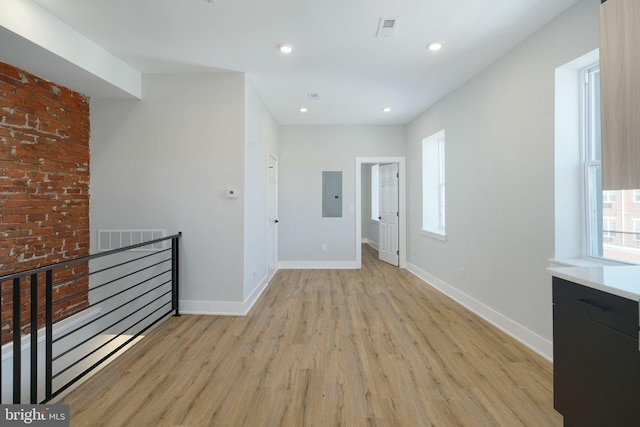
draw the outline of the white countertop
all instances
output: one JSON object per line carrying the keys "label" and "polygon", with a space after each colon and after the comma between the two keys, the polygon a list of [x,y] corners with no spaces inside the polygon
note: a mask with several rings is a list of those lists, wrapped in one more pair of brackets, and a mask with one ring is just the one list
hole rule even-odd
{"label": "white countertop", "polygon": [[547,271],[553,276],[557,277],[595,289],[636,301],[640,301],[640,266],[600,266],[596,267],[560,267],[548,268]]}

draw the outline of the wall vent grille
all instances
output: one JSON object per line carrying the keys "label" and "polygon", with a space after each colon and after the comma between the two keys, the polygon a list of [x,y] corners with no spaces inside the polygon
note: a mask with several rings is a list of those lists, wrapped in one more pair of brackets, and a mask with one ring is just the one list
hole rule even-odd
{"label": "wall vent grille", "polygon": [[[120,248],[161,238],[166,237],[166,230],[160,229],[122,229],[120,230],[98,230],[98,252],[107,251]],[[154,251],[166,249],[166,241],[134,249],[131,251]]]}

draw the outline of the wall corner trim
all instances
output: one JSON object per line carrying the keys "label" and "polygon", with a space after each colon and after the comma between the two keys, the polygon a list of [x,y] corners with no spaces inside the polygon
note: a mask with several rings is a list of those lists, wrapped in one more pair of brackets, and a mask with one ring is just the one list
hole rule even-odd
{"label": "wall corner trim", "polygon": [[180,311],[182,314],[205,315],[240,316],[246,316],[250,311],[270,282],[273,276],[266,277],[244,302],[222,301],[209,301],[187,300],[180,300]]}

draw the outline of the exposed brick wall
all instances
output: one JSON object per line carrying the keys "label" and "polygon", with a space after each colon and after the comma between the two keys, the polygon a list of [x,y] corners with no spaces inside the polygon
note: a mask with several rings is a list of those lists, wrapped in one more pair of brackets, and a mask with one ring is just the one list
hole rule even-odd
{"label": "exposed brick wall", "polygon": [[[88,98],[78,93],[37,77],[0,61],[0,242],[0,276],[51,264],[89,254],[89,142],[90,120]],[[7,342],[11,335],[12,291],[10,282],[4,282],[1,289],[2,343]],[[87,296],[84,294],[54,306],[55,318],[60,318],[87,305]],[[88,289],[88,278],[57,287],[54,300]],[[27,324],[30,301],[28,279],[21,287],[23,310],[23,332],[28,330]],[[55,284],[71,274],[86,273],[89,266],[77,264],[72,270],[56,273]],[[39,318],[44,319],[44,275],[39,276]]]}

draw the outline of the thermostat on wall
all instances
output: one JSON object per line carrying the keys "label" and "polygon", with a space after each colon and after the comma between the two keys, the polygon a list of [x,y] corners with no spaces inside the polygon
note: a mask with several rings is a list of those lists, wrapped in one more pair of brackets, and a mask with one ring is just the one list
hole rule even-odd
{"label": "thermostat on wall", "polygon": [[229,198],[236,198],[238,197],[238,193],[237,190],[233,189],[228,189],[230,190],[226,190],[226,197]]}

